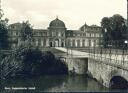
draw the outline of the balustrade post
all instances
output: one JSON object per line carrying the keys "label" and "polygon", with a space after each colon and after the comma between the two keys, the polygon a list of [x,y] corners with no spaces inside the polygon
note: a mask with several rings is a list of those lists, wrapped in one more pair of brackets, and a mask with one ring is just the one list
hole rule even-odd
{"label": "balustrade post", "polygon": [[102,60],[102,52],[103,54],[102,45],[101,48],[101,52],[100,50],[101,58],[101,62]]}
{"label": "balustrade post", "polygon": [[109,55],[110,59],[109,57],[109,63],[111,63],[111,56],[112,54],[111,49],[113,45],[111,45],[111,42],[113,41],[110,41],[108,42],[109,46],[108,47],[109,51]]}
{"label": "balustrade post", "polygon": [[94,60],[95,58],[95,41],[94,43]]}

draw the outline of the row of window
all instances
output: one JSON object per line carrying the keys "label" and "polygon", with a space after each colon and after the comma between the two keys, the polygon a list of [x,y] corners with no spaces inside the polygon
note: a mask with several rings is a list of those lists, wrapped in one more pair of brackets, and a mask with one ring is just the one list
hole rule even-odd
{"label": "row of window", "polygon": [[[49,33],[45,32],[34,32],[34,35],[37,36],[49,36]],[[66,35],[65,34],[60,32],[52,32],[51,36],[57,36],[61,37],[62,35],[62,37]],[[9,34],[11,36],[19,36],[20,33],[17,31],[12,31],[14,32],[10,31]]]}
{"label": "row of window", "polygon": [[[68,36],[76,36],[81,37],[79,36],[83,37],[81,36],[86,37],[103,37],[103,35],[98,33],[73,33],[73,35],[70,33],[68,33]],[[47,32],[34,32],[34,35],[37,36],[49,36],[49,33]],[[57,36],[61,37],[65,36],[65,34],[61,32],[53,32],[52,31],[51,36]],[[13,36],[18,36],[19,34],[19,32],[18,31],[14,31],[13,33],[11,30],[9,34]]]}
{"label": "row of window", "polygon": [[102,37],[102,34],[96,33],[73,33],[73,35],[70,34],[72,33],[69,33],[68,36],[76,36],[81,37],[79,36],[88,37]]}
{"label": "row of window", "polygon": [[98,46],[99,44],[99,40],[90,40],[86,39],[85,41],[85,39],[81,40],[79,39],[77,40],[73,39],[69,39],[67,43],[69,47],[83,47],[87,46],[85,47],[89,46],[93,47],[94,46]]}
{"label": "row of window", "polygon": [[14,32],[10,31],[9,34],[9,35],[14,36],[18,36],[19,35],[18,31],[12,31]]}
{"label": "row of window", "polygon": [[64,37],[66,35],[64,33],[60,32],[52,32],[52,36]]}
{"label": "row of window", "polygon": [[46,32],[34,32],[34,35],[37,36],[48,36],[50,35]]}
{"label": "row of window", "polygon": [[[36,36],[48,36],[48,33],[46,32],[34,32],[33,34]],[[9,34],[11,36],[16,36],[20,35],[20,32],[18,31],[10,31]]]}
{"label": "row of window", "polygon": [[[70,47],[86,47],[90,46],[91,47],[98,46],[99,44],[99,40],[97,39],[98,40],[90,39],[68,39],[66,43],[67,46]],[[50,45],[49,39],[43,39],[37,38],[39,39],[35,39],[34,44],[34,45],[39,46],[50,46],[49,43]],[[17,38],[13,38],[11,39],[17,41],[14,43],[17,43],[17,46],[20,42],[20,39]],[[59,42],[58,43],[59,45]]]}
{"label": "row of window", "polygon": [[95,28],[92,27],[90,28],[84,28],[84,31],[100,31],[101,29],[102,28],[97,28],[93,27]]}

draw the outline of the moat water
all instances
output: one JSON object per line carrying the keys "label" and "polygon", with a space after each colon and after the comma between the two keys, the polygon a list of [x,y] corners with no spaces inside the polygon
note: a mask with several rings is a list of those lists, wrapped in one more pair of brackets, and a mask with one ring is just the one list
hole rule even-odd
{"label": "moat water", "polygon": [[[33,93],[50,92],[100,92],[98,91],[102,92],[106,92],[111,91],[107,88],[106,88],[97,82],[93,79],[90,78],[86,76],[74,76],[62,75],[60,76],[42,76],[37,78],[31,79],[12,79],[4,81],[2,81],[2,88],[1,93]],[[15,89],[17,88],[23,88],[21,89]]]}

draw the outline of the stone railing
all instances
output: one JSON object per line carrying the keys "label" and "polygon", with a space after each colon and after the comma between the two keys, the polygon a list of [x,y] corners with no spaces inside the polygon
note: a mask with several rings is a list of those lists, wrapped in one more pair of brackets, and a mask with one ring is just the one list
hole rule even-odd
{"label": "stone railing", "polygon": [[128,55],[116,55],[102,54],[96,54],[90,53],[89,56],[89,58],[94,59],[100,62],[113,66],[123,69],[128,70]]}
{"label": "stone railing", "polygon": [[76,50],[68,49],[68,50],[65,48],[60,48],[62,47],[58,48],[55,48],[62,51],[66,53],[68,53],[66,54],[70,57],[79,58],[90,58],[96,60],[97,62],[101,62],[105,64],[117,67],[123,69],[128,70],[128,55],[121,55],[121,53],[119,54],[113,54],[115,53],[109,54],[107,54],[103,53],[105,54],[95,53],[97,54],[87,52],[83,52]]}

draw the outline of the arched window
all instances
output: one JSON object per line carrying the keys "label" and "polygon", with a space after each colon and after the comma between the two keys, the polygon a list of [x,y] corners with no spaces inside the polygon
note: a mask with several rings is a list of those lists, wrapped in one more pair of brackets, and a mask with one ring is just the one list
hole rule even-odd
{"label": "arched window", "polygon": [[74,48],[75,46],[75,40],[73,38],[72,45]]}
{"label": "arched window", "polygon": [[52,47],[52,42],[50,42],[50,47]]}
{"label": "arched window", "polygon": [[64,47],[64,42],[62,42],[61,45],[61,47]]}
{"label": "arched window", "polygon": [[80,40],[77,40],[77,47],[80,47]]}
{"label": "arched window", "polygon": [[55,47],[59,47],[59,40],[57,38],[55,41]]}
{"label": "arched window", "polygon": [[82,47],[85,47],[85,40],[82,40]]}

